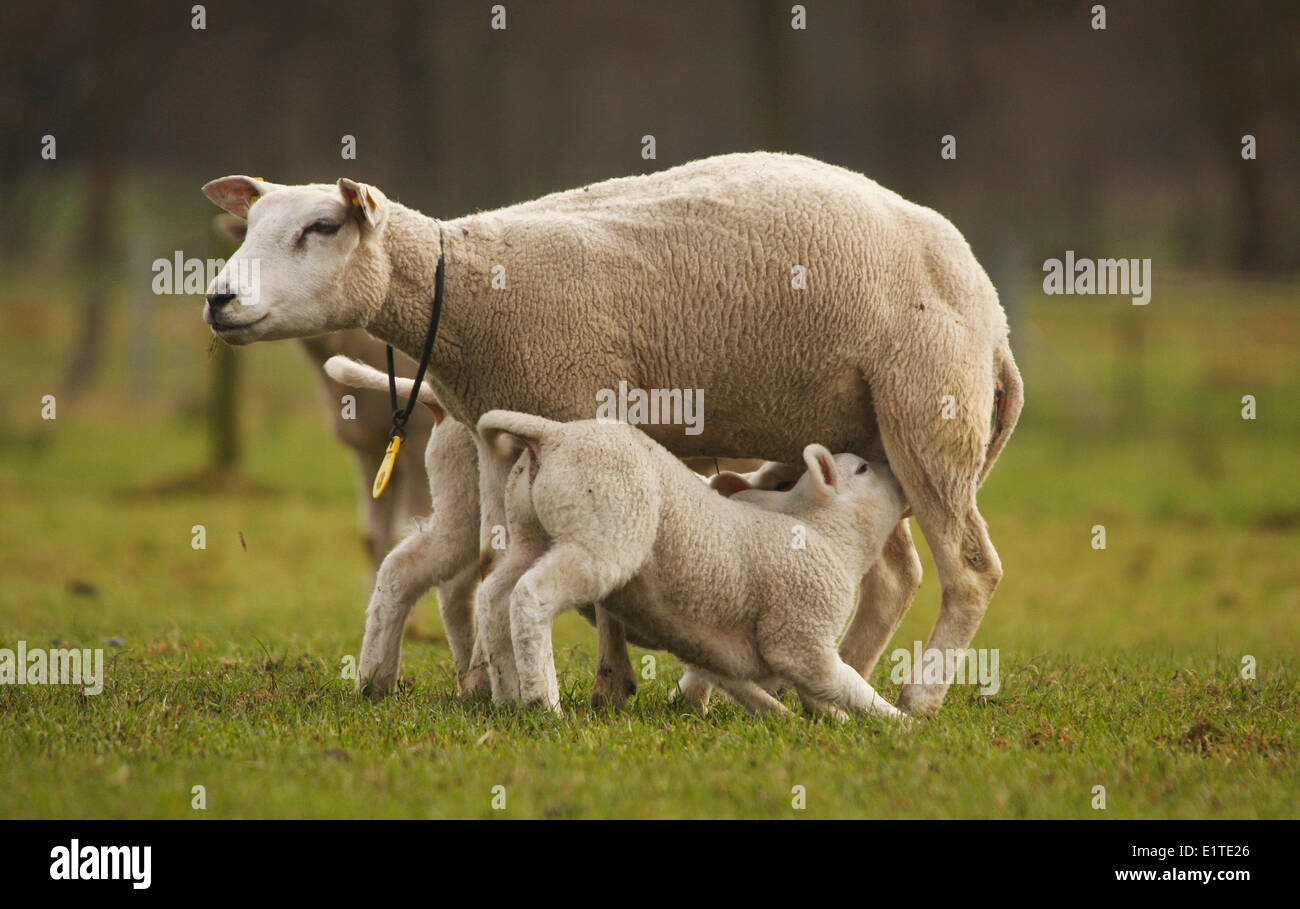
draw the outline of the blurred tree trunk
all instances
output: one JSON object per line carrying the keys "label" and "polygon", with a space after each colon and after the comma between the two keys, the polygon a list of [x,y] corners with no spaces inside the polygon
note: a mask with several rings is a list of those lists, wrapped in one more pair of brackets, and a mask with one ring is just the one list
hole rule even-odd
{"label": "blurred tree trunk", "polygon": [[211,441],[211,465],[217,472],[232,472],[237,470],[241,452],[238,425],[237,395],[239,370],[235,350],[223,342],[218,342],[214,355],[210,413]]}
{"label": "blurred tree trunk", "polygon": [[129,95],[114,79],[114,53],[126,46],[128,21],[123,17],[96,6],[96,20],[90,50],[90,69],[93,87],[89,108],[90,127],[82,134],[88,141],[83,225],[79,251],[84,299],[79,329],[65,374],[62,396],[70,402],[77,400],[93,381],[102,362],[111,270],[108,266],[113,253],[112,226],[118,171],[118,145],[123,99]]}

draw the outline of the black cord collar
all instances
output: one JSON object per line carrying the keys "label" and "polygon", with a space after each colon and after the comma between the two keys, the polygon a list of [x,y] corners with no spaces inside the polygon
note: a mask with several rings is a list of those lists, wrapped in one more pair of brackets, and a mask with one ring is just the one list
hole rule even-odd
{"label": "black cord collar", "polygon": [[415,379],[405,408],[398,408],[393,346],[386,346],[390,399],[393,415],[393,428],[390,439],[396,436],[405,437],[405,426],[415,406],[431,356],[437,333],[444,295],[445,275],[445,235],[439,222],[439,258],[436,266],[434,299],[430,324]]}

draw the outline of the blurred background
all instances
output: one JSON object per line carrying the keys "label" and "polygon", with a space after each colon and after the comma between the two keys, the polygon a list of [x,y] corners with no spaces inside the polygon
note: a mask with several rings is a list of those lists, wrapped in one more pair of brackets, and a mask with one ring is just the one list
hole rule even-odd
{"label": "blurred background", "polygon": [[[1104,2],[1104,30],[1089,2],[811,2],[797,31],[788,2],[505,2],[506,29],[492,29],[492,3],[217,2],[191,3],[8,2],[0,15],[0,386],[1,625],[157,635],[139,604],[171,601],[179,629],[221,637],[275,615],[329,611],[340,632],[358,627],[365,554],[357,544],[351,465],[316,404],[313,369],[291,342],[212,352],[198,294],[154,294],[155,261],[227,256],[199,187],[214,177],[241,172],[288,184],[356,177],[433,216],[451,217],[610,177],[659,170],[710,154],[755,149],[795,151],[854,169],[952,219],[1000,288],[1028,393],[1021,425],[981,498],[1008,573],[985,628],[1028,646],[1057,646],[1082,630],[1101,643],[1207,644],[1225,629],[1252,629],[1261,642],[1295,641],[1299,504],[1296,481],[1300,145],[1300,4],[1277,2]],[[1153,259],[1151,305],[1134,307],[1127,296],[1043,296],[1043,262],[1071,249],[1079,256]],[[903,638],[920,637],[932,618],[937,588],[931,572]],[[189,548],[191,525],[207,526],[210,561],[159,558]],[[1113,558],[1098,557],[1089,544],[1093,525],[1106,525]],[[955,137],[956,158],[941,158],[942,137]],[[655,159],[643,158],[643,136],[655,137]],[[1243,419],[1244,395],[1256,400],[1255,419]],[[1243,159],[1243,136],[1254,136],[1255,158]]]}

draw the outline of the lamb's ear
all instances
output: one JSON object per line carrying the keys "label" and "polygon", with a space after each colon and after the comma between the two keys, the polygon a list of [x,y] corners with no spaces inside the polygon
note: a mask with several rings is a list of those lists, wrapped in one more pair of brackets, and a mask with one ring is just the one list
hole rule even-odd
{"label": "lamb's ear", "polygon": [[227,212],[241,218],[246,218],[250,207],[259,198],[267,193],[285,188],[281,185],[267,182],[258,178],[238,175],[216,179],[203,186],[203,193],[214,203]]}
{"label": "lamb's ear", "polygon": [[709,487],[725,497],[730,497],[735,494],[753,488],[749,481],[739,474],[729,471],[723,471],[710,478],[708,482]]}
{"label": "lamb's ear", "polygon": [[382,226],[388,214],[388,201],[385,195],[376,187],[366,184],[356,182],[346,178],[339,178],[338,185],[349,208],[355,210],[365,226],[373,230]]}
{"label": "lamb's ear", "polygon": [[247,220],[227,213],[223,213],[213,216],[213,229],[218,237],[235,247],[242,245],[247,233]]}
{"label": "lamb's ear", "polygon": [[840,489],[840,477],[832,455],[825,447],[818,444],[810,444],[804,449],[803,456],[808,468],[813,487],[824,495],[836,495]]}

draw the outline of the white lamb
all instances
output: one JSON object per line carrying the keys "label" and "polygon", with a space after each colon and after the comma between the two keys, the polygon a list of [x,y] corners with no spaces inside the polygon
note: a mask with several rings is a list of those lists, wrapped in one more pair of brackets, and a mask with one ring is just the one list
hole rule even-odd
{"label": "white lamb", "polygon": [[[470,429],[446,417],[430,386],[423,384],[417,399],[433,413],[433,428],[423,455],[425,470],[419,472],[418,481],[427,482],[433,513],[381,562],[366,613],[366,624],[356,689],[374,698],[390,691],[398,678],[403,627],[412,608],[431,587],[437,586],[444,626],[458,673],[462,678],[469,665],[473,636],[472,591],[478,582],[477,524],[479,507],[477,454]],[[579,611],[601,631],[603,645],[599,649],[593,706],[616,705],[636,688],[621,622],[604,615],[598,622],[594,607],[584,606]],[[770,490],[789,487],[805,468],[791,465],[764,464],[744,475],[728,471],[701,480],[729,495],[738,490]],[[324,362],[324,374],[331,382],[350,388],[387,394],[388,377],[371,365],[337,354]],[[677,689],[686,699],[706,706],[713,684],[708,674],[688,668]],[[403,401],[410,393],[414,380],[398,376],[395,384]],[[633,642],[649,649],[664,649],[657,641],[635,638]],[[752,462],[734,460],[720,462],[732,467],[755,466]],[[692,470],[710,469],[714,464],[700,461]]]}
{"label": "white lamb", "polygon": [[519,577],[508,602],[522,700],[559,708],[559,693],[551,646],[551,625],[556,615],[585,603],[600,602],[630,628],[705,671],[749,709],[760,712],[785,709],[759,684],[781,678],[792,683],[808,703],[887,716],[899,715],[836,651],[836,637],[853,610],[855,590],[907,508],[901,488],[887,467],[847,453],[834,457],[819,444],[803,449],[808,470],[791,492],[790,514],[762,509],[713,493],[665,449],[633,426],[586,421],[560,423],[521,413],[491,411],[477,423],[486,445],[511,462],[505,498],[510,540],[500,576]]}

